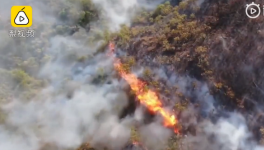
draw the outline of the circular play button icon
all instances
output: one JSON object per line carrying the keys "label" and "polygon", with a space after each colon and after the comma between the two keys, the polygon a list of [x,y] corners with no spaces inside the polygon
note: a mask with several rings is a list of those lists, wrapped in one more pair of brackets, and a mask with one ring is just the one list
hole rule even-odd
{"label": "circular play button icon", "polygon": [[261,12],[261,10],[259,4],[255,4],[253,1],[251,4],[247,4],[245,12],[246,12],[246,14],[248,17],[253,19],[259,17],[259,16]]}

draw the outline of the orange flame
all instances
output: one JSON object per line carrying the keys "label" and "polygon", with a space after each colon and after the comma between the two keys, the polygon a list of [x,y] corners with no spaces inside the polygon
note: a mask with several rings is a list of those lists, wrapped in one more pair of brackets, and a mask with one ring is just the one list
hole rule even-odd
{"label": "orange flame", "polygon": [[[157,93],[151,90],[145,90],[144,88],[146,84],[146,83],[137,78],[136,75],[135,75],[131,73],[127,73],[124,69],[120,60],[118,59],[116,59],[114,65],[119,74],[130,86],[132,90],[135,94],[139,102],[148,108],[151,112],[158,113],[164,118],[164,126],[169,127],[173,127],[175,133],[178,133],[178,129],[175,127],[177,124],[177,120],[175,116],[171,113],[163,108],[162,105],[161,100],[159,100]],[[115,47],[113,43],[111,43],[110,42],[109,47],[112,53],[114,52]]]}

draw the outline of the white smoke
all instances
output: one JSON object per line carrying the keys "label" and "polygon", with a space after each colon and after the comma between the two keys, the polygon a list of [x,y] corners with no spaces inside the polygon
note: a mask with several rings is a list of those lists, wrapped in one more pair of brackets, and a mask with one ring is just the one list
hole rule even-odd
{"label": "white smoke", "polygon": [[134,17],[139,8],[149,9],[153,9],[164,0],[150,0],[152,1],[146,0],[131,0],[127,1],[121,0],[92,0],[97,6],[103,10],[103,12],[102,16],[106,18],[108,23],[108,26],[111,31],[116,31],[120,29],[120,25],[126,24],[124,25],[130,26],[132,22],[131,23],[131,18]]}
{"label": "white smoke", "polygon": [[156,150],[161,149],[165,147],[169,138],[172,134],[171,130],[168,129],[163,126],[159,123],[151,123],[150,125],[144,126],[139,129],[142,140],[141,140],[143,144],[144,145],[149,149],[151,149]]}
{"label": "white smoke", "polygon": [[237,113],[230,113],[230,116],[226,118],[221,118],[215,123],[213,123],[209,121],[205,121],[199,124],[196,136],[190,135],[189,134],[187,138],[185,138],[184,143],[190,147],[194,147],[199,150],[205,149],[224,150],[239,150],[237,149],[246,150],[263,150],[264,148],[264,147],[260,146],[253,140],[253,136],[248,129],[245,121],[244,117]]}
{"label": "white smoke", "polygon": [[[109,142],[104,143],[104,146],[115,149],[116,148],[121,148],[129,138],[129,123],[125,123],[124,121],[118,119],[118,115],[127,104],[127,99],[126,94],[121,91],[118,87],[118,81],[112,79],[112,84],[92,85],[90,81],[86,84],[81,81],[72,81],[80,88],[76,88],[73,92],[72,98],[66,98],[67,91],[63,91],[58,94],[56,94],[60,87],[52,85],[41,93],[32,101],[26,103],[22,102],[18,99],[13,100],[3,107],[8,116],[5,123],[5,126],[2,126],[2,130],[6,129],[1,136],[3,138],[0,143],[0,147],[6,150],[12,150],[21,147],[34,150],[40,148],[42,143],[50,143],[54,144],[60,148],[75,148],[84,142],[91,141],[95,146],[102,141],[120,141],[117,143],[113,142],[109,143]],[[93,70],[89,70],[95,72],[100,63],[96,63]],[[84,74],[83,78],[89,76],[89,74]],[[16,130],[9,130],[10,127]],[[58,77],[64,77],[58,74]],[[10,133],[12,137],[8,138]],[[112,72],[105,72],[110,74]],[[87,66],[88,69],[91,66]]]}
{"label": "white smoke", "polygon": [[138,3],[137,0],[124,1],[122,0],[107,0],[109,1],[103,0],[93,0],[93,2],[103,9],[103,16],[105,16],[108,20],[109,29],[114,31],[119,29],[121,24],[131,25],[130,24],[131,18],[134,14],[137,7],[138,7]]}
{"label": "white smoke", "polygon": [[[35,30],[36,34],[41,34],[40,38],[35,38],[32,42],[27,44],[38,44],[44,42],[49,42],[49,47],[46,48],[45,54],[54,57],[51,61],[44,65],[36,74],[43,79],[47,80],[47,86],[34,97],[27,101],[23,101],[15,97],[6,104],[1,106],[6,115],[5,123],[0,126],[0,150],[15,150],[19,149],[28,150],[37,150],[41,149],[47,145],[51,145],[60,150],[67,149],[75,149],[83,143],[88,142],[93,146],[99,148],[120,149],[125,145],[129,138],[130,134],[130,128],[134,118],[128,117],[120,120],[119,116],[123,108],[128,104],[127,96],[120,87],[120,83],[115,77],[115,72],[112,65],[114,60],[105,53],[94,55],[101,41],[94,41],[91,45],[89,39],[93,34],[87,33],[82,28],[71,37],[50,34],[55,30],[52,24],[60,24],[60,21],[50,13],[51,9],[52,1],[45,1],[46,3],[39,1],[22,1],[13,0],[6,2],[1,2],[1,15],[4,22],[9,25],[10,10],[13,5],[31,5],[33,9],[33,17],[34,21],[33,26],[43,25],[42,30]],[[94,0],[95,4],[103,10],[104,19],[108,20],[107,25],[110,30],[118,30],[121,24],[125,24],[129,25],[131,18],[139,5],[136,0],[130,1],[122,1]],[[72,54],[77,56],[91,56],[83,65],[69,58]],[[21,49],[20,45],[13,44],[12,47],[4,46],[0,48],[13,48],[17,51]],[[76,4],[75,9],[80,8],[81,4]],[[2,43],[5,39],[1,37],[0,37]],[[100,27],[97,21],[94,24]],[[8,35],[8,31],[2,33]],[[12,41],[15,39],[7,39]]]}
{"label": "white smoke", "polygon": [[[182,92],[185,97],[189,98],[193,98],[199,104],[198,111],[193,105],[189,105],[181,114],[180,121],[184,126],[189,128],[189,132],[185,138],[183,138],[182,145],[183,150],[191,149],[202,150],[206,149],[213,150],[260,150],[264,149],[264,147],[258,144],[254,139],[253,135],[247,126],[247,122],[243,115],[238,112],[225,112],[228,117],[221,116],[221,112],[217,112],[215,106],[214,106],[216,102],[213,96],[210,94],[208,86],[206,83],[202,82],[188,76],[181,76],[176,74],[172,74],[169,76],[165,73],[164,69],[157,69],[153,71],[157,76],[154,77],[157,79],[161,79],[167,81],[167,86],[170,87],[177,85],[177,91]],[[215,123],[210,120],[210,116],[217,115],[215,114],[220,113],[221,117],[218,117]],[[198,119],[198,116],[204,116],[204,119]],[[193,133],[190,127],[193,127],[195,131]],[[195,82],[195,88],[192,87]]]}
{"label": "white smoke", "polygon": [[[39,76],[48,80],[48,85],[35,97],[30,101],[26,102],[19,99],[15,98],[2,107],[7,115],[4,124],[0,125],[0,150],[38,150],[47,145],[54,145],[58,150],[65,149],[75,149],[83,143],[88,142],[93,146],[98,148],[121,149],[128,140],[130,134],[130,130],[133,120],[142,121],[143,119],[141,109],[137,110],[135,118],[130,117],[120,120],[118,116],[122,110],[128,103],[127,96],[120,88],[120,82],[114,78],[115,73],[112,64],[113,60],[104,53],[94,56],[96,49],[100,44],[100,41],[96,41],[92,44],[87,44],[92,34],[86,34],[84,29],[80,28],[80,32],[75,33],[72,37],[56,36],[48,37],[43,33],[42,37],[33,42],[35,44],[41,41],[49,41],[50,45],[46,53],[53,56],[58,56],[54,60],[48,63],[37,73]],[[245,122],[240,115],[235,114],[229,118],[222,118],[215,124],[208,122],[204,122],[199,125],[196,119],[189,121],[202,127],[201,132],[195,136],[189,135],[185,141],[199,150],[209,149],[220,150],[235,150],[239,149],[252,150],[263,150],[264,148],[249,139],[252,136],[248,130]],[[115,31],[119,30],[121,24],[131,25],[131,19],[139,7],[143,7],[153,8],[159,1],[151,1],[155,4],[149,5],[146,1],[126,0],[92,0],[96,5],[103,10],[103,16],[107,21],[108,30]],[[56,24],[61,22],[49,12],[49,6],[39,2],[13,0],[9,1],[2,0],[0,7],[0,15],[2,20],[6,23],[10,17],[10,10],[11,6],[16,5],[32,5],[34,12],[34,25],[41,23],[45,23]],[[143,143],[148,147],[152,149],[161,149],[165,145],[168,138],[171,134],[171,131],[156,123],[151,124],[140,128]],[[201,88],[195,92],[200,101],[205,102],[205,106],[208,111],[213,110],[212,97],[208,92],[208,88],[205,84],[201,83]],[[180,91],[190,95],[186,85],[192,79],[188,78],[179,78],[176,76],[168,78],[163,76],[171,85],[176,83],[180,85]],[[16,44],[14,40],[1,36],[0,39],[1,44],[0,49],[17,50],[22,50],[19,46],[12,47],[6,43],[12,42],[11,46]],[[83,65],[70,60],[66,58],[69,54],[76,54],[77,56],[88,55],[92,57]],[[50,26],[45,26],[43,30],[49,32],[54,28]],[[213,134],[215,142],[211,142],[207,139]],[[8,34],[8,31],[1,31],[1,34]],[[76,10],[81,6],[77,3]],[[97,21],[93,24],[100,26]],[[98,84],[93,84],[93,82],[98,82]],[[43,32],[37,29],[37,32]]]}

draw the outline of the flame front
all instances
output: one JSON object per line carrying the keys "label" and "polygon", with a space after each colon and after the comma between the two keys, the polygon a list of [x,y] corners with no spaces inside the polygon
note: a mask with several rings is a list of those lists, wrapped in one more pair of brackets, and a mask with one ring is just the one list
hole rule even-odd
{"label": "flame front", "polygon": [[[132,90],[135,94],[137,98],[138,101],[149,109],[151,112],[158,113],[163,117],[164,121],[164,126],[169,127],[173,127],[175,133],[178,133],[178,131],[176,127],[177,123],[177,120],[175,116],[171,113],[163,108],[162,105],[161,100],[159,100],[157,93],[151,90],[145,90],[144,86],[145,88],[146,83],[137,78],[137,76],[131,73],[127,73],[123,68],[121,61],[119,59],[115,59],[114,66],[116,70],[117,70],[119,74],[130,86]],[[109,46],[111,53],[113,53],[115,48],[113,43],[110,43]]]}

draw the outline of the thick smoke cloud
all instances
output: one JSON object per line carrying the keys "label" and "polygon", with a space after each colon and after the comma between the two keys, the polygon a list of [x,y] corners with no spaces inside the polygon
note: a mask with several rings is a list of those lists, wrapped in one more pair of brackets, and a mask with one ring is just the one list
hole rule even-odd
{"label": "thick smoke cloud", "polygon": [[151,123],[150,125],[144,126],[139,129],[140,134],[142,138],[142,142],[148,149],[159,150],[157,149],[162,149],[167,146],[166,145],[169,138],[172,134],[172,132],[168,129],[164,128],[159,122],[159,124],[155,123]]}
{"label": "thick smoke cloud", "polygon": [[[246,118],[238,112],[229,112],[221,110],[218,105],[213,96],[210,94],[208,86],[206,83],[202,82],[188,76],[182,76],[175,74],[168,74],[165,68],[161,69],[154,69],[153,71],[156,75],[154,78],[157,80],[162,80],[166,81],[167,86],[170,87],[177,85],[177,91],[183,93],[183,95],[201,105],[197,108],[192,105],[190,105],[181,113],[180,120],[184,127],[190,128],[181,142],[181,149],[185,150],[190,149],[202,150],[206,149],[213,150],[260,150],[264,149],[264,147],[258,144],[248,127]],[[195,88],[193,88],[193,83],[195,83]],[[190,127],[194,128],[194,132]],[[178,99],[172,99],[175,101]]]}
{"label": "thick smoke cloud", "polygon": [[125,1],[121,0],[107,0],[109,1],[103,0],[93,0],[93,1],[100,9],[101,7],[103,11],[102,16],[103,17],[107,18],[109,30],[114,31],[116,31],[120,29],[120,25],[124,24],[129,26],[131,23],[131,19],[139,9],[138,8],[150,9],[154,9],[157,5],[161,3],[164,0],[140,0],[142,1],[136,0]]}
{"label": "thick smoke cloud", "polygon": [[[108,79],[113,82],[110,84],[92,85],[90,81],[85,84],[85,82],[76,80],[71,83],[61,85],[59,84],[49,86],[32,101],[26,103],[17,99],[15,99],[3,107],[4,111],[8,114],[5,124],[0,128],[4,130],[0,144],[0,148],[11,150],[18,148],[24,147],[24,149],[38,149],[41,147],[41,143],[51,143],[60,148],[75,148],[84,142],[89,141],[96,146],[99,143],[103,141],[109,141],[102,144],[106,147],[119,149],[128,140],[130,131],[128,119],[123,120],[119,120],[118,115],[127,104],[127,98],[125,93],[118,88],[119,81]],[[83,70],[90,70],[90,72],[95,72],[100,63],[93,65],[91,70],[89,65]],[[83,78],[93,76],[87,72],[83,71]],[[71,91],[72,98],[68,98],[68,91]],[[57,81],[59,77],[64,78],[59,73],[56,79]],[[120,142],[115,144],[115,140]],[[105,72],[110,74],[112,72]],[[72,89],[70,90],[63,90],[65,89]]]}
{"label": "thick smoke cloud", "polygon": [[221,118],[215,123],[210,122],[212,121],[207,120],[197,124],[197,132],[195,136],[193,135],[189,135],[184,139],[183,143],[185,143],[185,147],[190,147],[194,148],[198,150],[206,149],[223,150],[239,150],[237,149],[246,150],[262,150],[263,148],[264,147],[260,146],[253,140],[252,135],[249,131],[246,124],[244,117],[237,113],[230,113],[230,116],[226,118]]}
{"label": "thick smoke cloud", "polygon": [[129,25],[131,17],[133,16],[135,12],[135,8],[139,7],[138,6],[138,4],[137,0],[124,1],[120,0],[112,0],[108,1],[102,0],[93,0],[93,2],[104,10],[102,15],[108,18],[110,30],[118,30],[121,24],[124,24]]}
{"label": "thick smoke cloud", "polygon": [[[36,37],[33,41],[25,44],[36,44],[44,42],[50,43],[43,55],[52,55],[52,59],[36,72],[34,74],[38,77],[47,81],[45,88],[39,92],[36,96],[27,101],[22,100],[18,97],[13,97],[7,104],[1,104],[1,108],[6,115],[5,122],[0,127],[0,150],[15,150],[19,149],[28,150],[40,150],[38,149],[53,147],[60,150],[67,149],[75,149],[85,142],[89,142],[93,147],[101,149],[105,148],[114,149],[121,149],[128,142],[130,134],[130,128],[133,123],[134,117],[126,117],[120,121],[119,115],[124,107],[128,104],[128,99],[125,93],[120,87],[120,82],[115,77],[115,72],[113,66],[113,58],[104,53],[95,55],[96,50],[101,44],[101,40],[95,40],[90,44],[89,39],[94,36],[93,33],[86,33],[83,28],[72,36],[67,36],[55,35],[47,33],[54,30],[54,24],[61,24],[62,22],[52,14],[49,5],[54,2],[48,1],[21,1],[13,0],[1,2],[1,19],[5,24],[9,24],[10,12],[10,8],[14,5],[31,5],[34,11],[33,15],[34,21],[33,28],[42,24],[43,28],[35,30],[36,34],[40,34],[40,37]],[[136,0],[127,2],[119,0],[111,2],[106,0],[94,0],[94,2],[99,8],[103,10],[103,17],[108,20],[107,25],[107,29],[117,31],[121,24],[129,24],[133,14],[140,5]],[[12,49],[17,52],[25,47],[15,44],[15,39],[8,38],[8,31],[6,29],[0,32],[6,35],[0,37],[0,41],[10,43],[9,40],[14,41],[12,46],[4,45],[1,49]],[[79,63],[71,59],[72,55],[82,56],[87,55],[92,56],[84,63]],[[77,10],[82,6],[78,3],[73,7]],[[94,25],[100,27],[99,22],[93,22]],[[5,66],[5,60],[1,65]],[[138,114],[136,120],[138,120]]]}
{"label": "thick smoke cloud", "polygon": [[[128,99],[125,93],[120,87],[120,82],[114,78],[115,74],[113,67],[113,58],[104,53],[95,55],[96,50],[100,45],[102,41],[96,41],[90,44],[89,39],[95,34],[85,32],[84,28],[70,37],[56,35],[48,36],[44,31],[48,32],[56,28],[50,24],[61,24],[60,20],[51,13],[49,6],[41,1],[22,1],[12,0],[6,1],[2,0],[0,7],[0,23],[9,24],[10,12],[10,8],[14,5],[32,5],[34,12],[34,25],[46,23],[42,29],[36,30],[36,32],[42,35],[30,44],[37,44],[43,42],[49,42],[49,46],[45,54],[54,56],[53,60],[42,66],[39,72],[35,73],[39,77],[44,79],[48,82],[45,88],[38,93],[32,100],[26,102],[16,97],[1,106],[6,116],[5,123],[0,126],[0,150],[15,150],[19,149],[28,150],[38,150],[49,146],[54,147],[54,150],[75,149],[83,143],[89,141],[91,145],[97,148],[102,149],[106,147],[110,149],[121,149],[129,139],[130,129],[136,119],[140,123],[143,119],[142,108],[138,108],[134,117],[128,117],[121,120],[118,117],[123,108],[128,104]],[[210,121],[205,121],[199,122],[194,116],[186,122],[196,125],[198,129],[197,136],[187,135],[184,142],[198,150],[208,149],[221,150],[235,150],[239,149],[252,150],[263,150],[263,147],[257,146],[256,142],[251,140],[252,136],[248,130],[244,118],[238,114],[230,113],[232,115],[228,118],[222,118],[214,124]],[[151,2],[131,0],[130,1],[120,0],[93,0],[97,7],[103,10],[102,17],[107,20],[107,27],[102,27],[102,30],[108,29],[112,31],[117,31],[121,24],[131,25],[131,19],[139,7],[143,6],[149,9],[153,8],[161,1],[157,0]],[[200,89],[190,92],[187,85],[195,80],[189,77],[180,77],[175,75],[168,77],[160,70],[156,72],[171,85],[178,84],[181,92],[188,96],[195,95],[197,100],[204,103],[204,109],[207,115],[214,108],[213,97],[209,94],[207,84],[198,82]],[[152,123],[146,126],[143,126],[139,129],[142,137],[142,142],[148,147],[152,149],[161,149],[171,134],[171,131],[165,128],[158,123]],[[8,32],[5,27],[5,30],[0,31],[0,47],[1,53],[5,48],[9,51],[19,51],[26,49],[20,45],[16,46],[16,41],[8,37]],[[90,55],[91,57],[83,65],[68,58],[72,54],[76,54],[77,56]],[[194,107],[190,107],[182,114],[183,118],[187,118],[197,112]],[[0,56],[0,66],[8,66]],[[76,4],[75,9],[78,10],[82,4]],[[94,25],[100,27],[99,22],[93,22]],[[21,55],[27,55],[23,53]]]}

